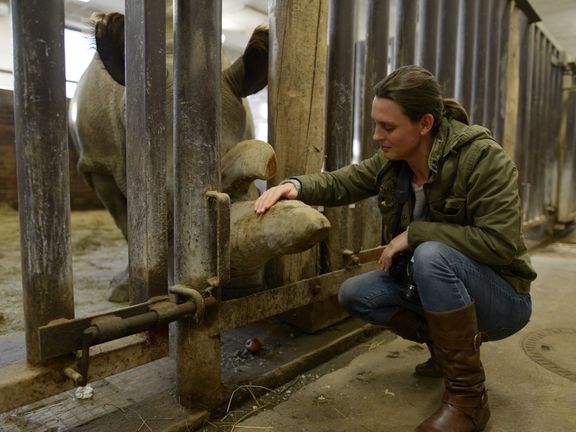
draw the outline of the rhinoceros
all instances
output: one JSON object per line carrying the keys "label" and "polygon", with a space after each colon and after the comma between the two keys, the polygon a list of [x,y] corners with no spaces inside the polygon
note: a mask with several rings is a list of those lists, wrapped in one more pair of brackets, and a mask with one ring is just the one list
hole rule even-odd
{"label": "rhinoceros", "polygon": [[[274,150],[270,144],[253,139],[253,126],[247,103],[243,98],[260,90],[267,85],[268,43],[268,30],[264,27],[256,27],[242,56],[222,71],[222,96],[221,149],[222,189],[231,196],[231,285],[236,289],[246,283],[253,286],[261,282],[261,268],[265,262],[276,256],[303,251],[327,236],[330,223],[320,212],[299,202],[287,203],[264,217],[256,217],[248,200],[256,197],[253,179],[270,179],[275,173],[276,163]],[[97,50],[90,64],[82,76],[70,105],[69,118],[70,132],[79,155],[78,168],[111,215],[127,240],[126,142],[125,135],[124,16],[118,13],[93,14],[94,33]],[[173,54],[171,36],[171,10],[167,14],[167,37],[166,52],[167,74],[167,119],[172,119],[172,70]],[[112,278],[107,298],[112,301],[128,301],[128,269]],[[172,186],[172,130],[167,126],[167,185]]]}

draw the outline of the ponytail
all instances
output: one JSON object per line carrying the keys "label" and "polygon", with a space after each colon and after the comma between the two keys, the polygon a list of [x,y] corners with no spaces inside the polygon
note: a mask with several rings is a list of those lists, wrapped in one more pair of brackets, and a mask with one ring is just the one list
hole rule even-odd
{"label": "ponytail", "polygon": [[451,118],[456,120],[467,125],[471,124],[470,123],[469,116],[465,109],[457,100],[450,98],[444,98],[444,114],[447,118]]}

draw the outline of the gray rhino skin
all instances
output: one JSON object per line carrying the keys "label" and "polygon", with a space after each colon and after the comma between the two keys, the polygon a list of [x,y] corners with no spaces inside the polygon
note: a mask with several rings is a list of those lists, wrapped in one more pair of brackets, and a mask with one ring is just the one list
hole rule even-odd
{"label": "gray rhino skin", "polygon": [[[242,211],[234,202],[252,196],[255,189],[252,183],[255,178],[268,179],[275,174],[276,162],[274,152],[270,145],[261,141],[245,141],[253,137],[252,120],[244,97],[257,92],[267,85],[268,43],[268,30],[259,26],[254,32],[243,55],[222,73],[222,108],[221,153],[223,157],[222,171],[223,182],[233,201],[231,220],[235,220],[234,214],[240,211],[243,215],[240,233],[232,223],[232,236],[249,239],[243,242],[236,242],[231,252],[232,282],[234,286],[242,286],[244,280],[253,285],[260,283],[261,275],[255,267],[251,275],[243,268],[242,261],[247,256],[254,256],[259,266],[275,256],[302,251],[326,236],[330,225],[327,219],[317,211],[297,201],[294,205],[303,207],[295,220],[288,222],[298,227],[299,234],[273,251],[259,243],[267,243],[260,233],[264,225],[275,226],[284,219],[275,212],[263,218],[245,212],[246,202],[242,202]],[[78,168],[112,216],[126,239],[127,237],[126,167],[124,71],[124,17],[120,13],[93,15],[97,52],[81,78],[70,106],[69,119],[71,135],[79,154]],[[112,279],[108,299],[112,301],[128,301],[128,271],[124,270]],[[172,42],[167,40],[167,110],[169,123],[172,117],[172,67],[173,57]],[[168,188],[172,188],[172,130],[167,126],[167,162]],[[226,160],[241,168],[235,170],[227,169]],[[256,163],[258,168],[250,170],[243,168]],[[167,35],[171,35],[169,18]],[[267,229],[270,235],[274,236],[274,230]],[[286,232],[276,234],[285,238]],[[253,157],[257,153],[262,161]]]}

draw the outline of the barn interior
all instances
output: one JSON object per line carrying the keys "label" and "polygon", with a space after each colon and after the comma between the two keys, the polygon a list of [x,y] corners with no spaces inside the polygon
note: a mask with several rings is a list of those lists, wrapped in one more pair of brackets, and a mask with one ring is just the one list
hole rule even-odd
{"label": "barn interior", "polygon": [[[61,157],[57,162],[36,148],[39,156],[57,165],[45,168],[18,150],[18,140],[35,135],[30,125],[52,120],[17,119],[17,82],[38,89],[15,71],[14,59],[23,56],[21,42],[34,26],[18,31],[29,19],[54,19],[63,29],[63,81],[54,86],[67,94],[52,112],[66,113],[82,75],[95,53],[90,16],[94,13],[126,13],[130,3],[143,28],[155,28],[164,16],[137,15],[164,8],[164,2],[120,2],[113,0],[50,0],[34,17],[38,1],[0,1],[0,393],[0,427],[1,431],[202,430],[344,431],[410,430],[433,409],[443,390],[438,382],[411,376],[414,364],[426,359],[426,350],[381,327],[350,318],[339,306],[335,296],[343,279],[375,268],[381,248],[373,227],[379,223],[371,205],[317,210],[331,222],[330,234],[306,251],[274,258],[265,266],[266,282],[228,284],[230,263],[220,258],[231,226],[225,224],[231,202],[214,192],[208,213],[180,212],[182,220],[206,219],[199,232],[218,230],[201,248],[211,270],[199,267],[188,245],[175,245],[176,267],[170,267],[176,280],[187,280],[200,273],[204,285],[215,268],[220,280],[210,286],[217,300],[196,300],[189,287],[168,283],[166,260],[158,277],[150,262],[172,259],[149,244],[166,242],[167,228],[158,229],[156,206],[166,205],[155,191],[153,162],[127,169],[142,175],[128,186],[146,223],[132,225],[133,253],[113,218],[77,168],[79,152],[69,136],[59,135]],[[230,64],[241,56],[255,28],[263,23],[271,26],[268,86],[247,98],[254,124],[254,138],[275,147],[277,171],[268,181],[271,186],[293,172],[328,171],[362,159],[375,150],[366,103],[372,85],[397,66],[414,63],[424,65],[440,77],[446,94],[463,102],[474,122],[488,126],[519,168],[524,233],[539,276],[533,286],[534,317],[528,327],[512,337],[483,347],[494,420],[486,427],[488,431],[574,430],[576,418],[571,409],[576,404],[574,354],[576,325],[570,297],[575,274],[576,160],[576,5],[572,0],[358,0],[347,2],[320,0],[222,0],[218,38],[203,27],[211,44],[222,44],[221,63]],[[127,335],[111,325],[112,336],[103,343],[87,343],[81,332],[102,317],[138,322]],[[111,299],[110,281],[130,267],[129,298]],[[201,165],[182,156],[183,165],[194,167],[181,180],[203,189],[212,174],[196,175]],[[207,25],[221,2],[189,2],[206,7],[196,24]],[[30,259],[56,262],[51,277],[32,278],[40,267]],[[69,211],[33,206],[43,198],[69,204]],[[159,127],[147,123],[138,139],[149,139]],[[143,315],[158,317],[167,310],[165,323],[149,325]],[[54,138],[60,126],[50,126],[38,144]],[[181,201],[197,196],[182,186]],[[329,108],[340,98],[344,101],[333,116]],[[70,242],[66,252],[56,250],[59,242]],[[39,71],[40,80],[51,83],[47,71]],[[139,34],[146,44],[154,45],[152,36]],[[258,179],[255,186],[263,191],[267,182]],[[212,76],[198,92],[211,88]],[[20,16],[12,15],[16,2]],[[347,124],[345,131],[333,125]]]}

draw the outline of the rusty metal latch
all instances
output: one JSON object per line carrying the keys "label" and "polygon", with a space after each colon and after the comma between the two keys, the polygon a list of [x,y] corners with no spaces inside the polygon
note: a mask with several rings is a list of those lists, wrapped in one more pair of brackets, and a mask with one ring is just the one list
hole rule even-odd
{"label": "rusty metal latch", "polygon": [[349,249],[344,249],[342,252],[344,263],[345,268],[350,269],[360,264],[360,259],[358,255],[353,251]]}

